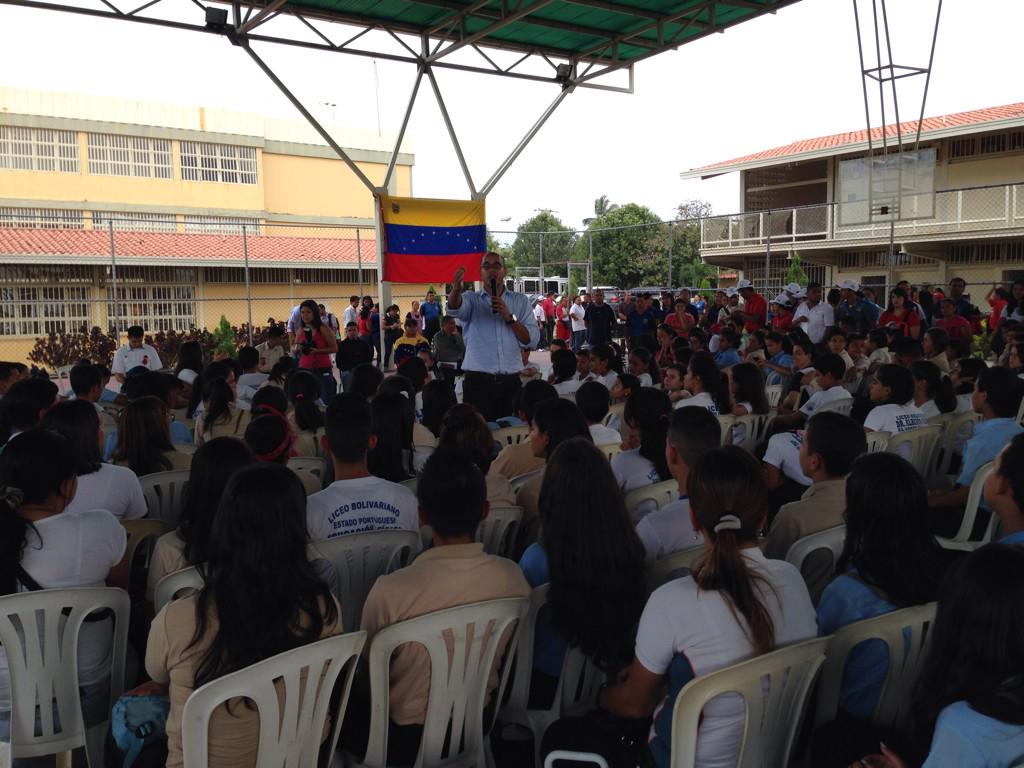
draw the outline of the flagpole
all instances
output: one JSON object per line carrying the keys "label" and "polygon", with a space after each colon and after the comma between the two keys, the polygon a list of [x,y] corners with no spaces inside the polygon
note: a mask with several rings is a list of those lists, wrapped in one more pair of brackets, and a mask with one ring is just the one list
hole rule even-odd
{"label": "flagpole", "polygon": [[378,294],[379,310],[378,314],[380,346],[378,348],[378,367],[384,371],[383,349],[384,345],[384,321],[385,309],[383,305],[384,301],[384,258],[381,199],[381,193],[378,189],[374,194],[376,251],[377,257],[378,285]]}

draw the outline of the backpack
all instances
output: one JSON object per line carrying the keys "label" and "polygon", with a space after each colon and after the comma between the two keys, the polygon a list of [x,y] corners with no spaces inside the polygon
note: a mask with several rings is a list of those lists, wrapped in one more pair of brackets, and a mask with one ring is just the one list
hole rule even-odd
{"label": "backpack", "polygon": [[[169,712],[169,698],[165,696],[148,695],[144,696],[124,695],[118,699],[113,708],[110,721],[111,738],[123,757],[121,768],[131,768],[145,747],[166,740],[166,723]],[[112,767],[117,764],[112,760],[106,762]]]}

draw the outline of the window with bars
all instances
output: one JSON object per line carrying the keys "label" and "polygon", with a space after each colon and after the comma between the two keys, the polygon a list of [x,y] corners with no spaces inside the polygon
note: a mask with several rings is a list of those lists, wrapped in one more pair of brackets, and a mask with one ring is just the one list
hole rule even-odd
{"label": "window with bars", "polygon": [[[785,285],[789,281],[787,277],[790,266],[789,260],[781,256],[772,258],[768,273],[768,285],[766,298],[770,300],[781,291]],[[758,292],[765,290],[765,262],[764,257],[744,259],[743,276],[752,282]],[[808,278],[809,282],[825,283],[825,266],[811,264],[804,262],[801,265]]]}
{"label": "window with bars", "polygon": [[[302,268],[294,270],[294,283],[327,284],[358,283],[359,279],[359,272],[355,269],[323,269]],[[376,280],[376,274],[374,270],[365,268],[362,272],[362,282],[371,283]]]}
{"label": "window with bars", "polygon": [[[245,282],[245,270],[241,267],[206,267],[204,271],[204,282],[209,283],[224,283],[241,284]],[[262,284],[285,284],[289,282],[288,270],[284,268],[250,268],[250,282]]]}
{"label": "window with bars", "polygon": [[212,143],[182,141],[180,145],[181,163],[181,172],[183,180],[247,184],[257,184],[256,148]]}
{"label": "window with bars", "polygon": [[[165,283],[186,285],[194,287],[198,280],[198,269],[185,267],[120,266],[117,270],[117,283]],[[112,282],[111,268],[106,267],[101,278],[101,284],[108,284]]]}
{"label": "window with bars", "polygon": [[107,134],[87,134],[87,147],[88,173],[94,175],[107,175],[167,179],[172,178],[171,142],[165,139]]}
{"label": "window with bars", "polygon": [[168,232],[172,233],[177,231],[177,222],[174,214],[166,214],[127,212],[105,212],[93,211],[92,218],[94,228],[106,228],[109,222],[113,224],[113,229],[121,231],[162,232]]}
{"label": "window with bars", "polygon": [[13,170],[45,171],[71,173],[79,173],[79,150],[77,133],[70,131],[17,127],[0,125],[0,169]]}
{"label": "window with bars", "polygon": [[948,157],[952,160],[972,156],[976,153],[974,136],[965,138],[953,139],[948,142]]}
{"label": "window with bars", "polygon": [[78,332],[91,326],[91,288],[86,286],[23,286],[4,284],[4,276],[0,273],[0,336],[45,336],[52,333]]}
{"label": "window with bars", "polygon": [[946,249],[946,259],[948,263],[958,265],[1009,262],[1024,263],[1024,240],[1016,240],[1011,242],[995,241],[989,241],[947,244]]}
{"label": "window with bars", "polygon": [[238,235],[243,234],[243,224],[247,235],[260,235],[262,232],[260,220],[255,218],[246,218],[218,216],[186,215],[184,218],[185,232],[191,234]]}
{"label": "window with bars", "polygon": [[0,264],[0,285],[25,284],[83,284],[92,285],[94,281],[93,267],[86,265],[56,265]]}
{"label": "window with bars", "polygon": [[9,227],[54,229],[82,229],[84,225],[84,216],[82,211],[60,209],[30,208],[0,207],[0,226]]}
{"label": "window with bars", "polygon": [[195,293],[193,286],[181,285],[123,285],[118,283],[115,303],[112,288],[108,288],[107,315],[110,332],[132,325],[140,325],[148,331],[186,331],[196,326]]}

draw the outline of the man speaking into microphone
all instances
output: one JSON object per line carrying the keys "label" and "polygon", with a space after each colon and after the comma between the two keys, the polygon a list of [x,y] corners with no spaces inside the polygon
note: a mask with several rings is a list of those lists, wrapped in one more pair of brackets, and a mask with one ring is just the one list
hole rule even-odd
{"label": "man speaking into microphone", "polygon": [[453,286],[447,300],[447,313],[461,323],[465,344],[463,401],[477,407],[488,422],[512,414],[515,399],[521,386],[519,372],[522,367],[521,349],[537,348],[540,332],[526,295],[506,290],[505,285],[506,270],[501,254],[490,252],[484,255],[480,265],[480,280],[485,290],[463,294],[464,268],[459,268],[452,279]]}

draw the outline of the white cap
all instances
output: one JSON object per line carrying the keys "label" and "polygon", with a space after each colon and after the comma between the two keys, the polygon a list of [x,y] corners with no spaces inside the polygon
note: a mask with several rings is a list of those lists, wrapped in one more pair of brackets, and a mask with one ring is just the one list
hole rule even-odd
{"label": "white cap", "polygon": [[800,285],[795,282],[790,282],[784,287],[784,291],[789,294],[793,296],[797,295],[802,291]]}
{"label": "white cap", "polygon": [[771,304],[775,304],[787,307],[791,304],[788,296],[784,293],[777,295],[773,300]]}
{"label": "white cap", "polygon": [[807,294],[807,290],[801,287],[797,291],[792,294],[793,298],[800,299],[806,298]]}
{"label": "white cap", "polygon": [[735,287],[727,287],[725,291],[726,296],[730,298],[734,297],[739,293]]}
{"label": "white cap", "polygon": [[743,278],[745,279],[741,279],[737,282],[736,289],[740,290],[748,288],[752,288],[753,286],[750,280]]}
{"label": "white cap", "polygon": [[852,279],[848,279],[843,281],[839,284],[839,288],[845,290],[850,290],[856,292],[860,292],[861,288],[860,283],[857,281]]}

